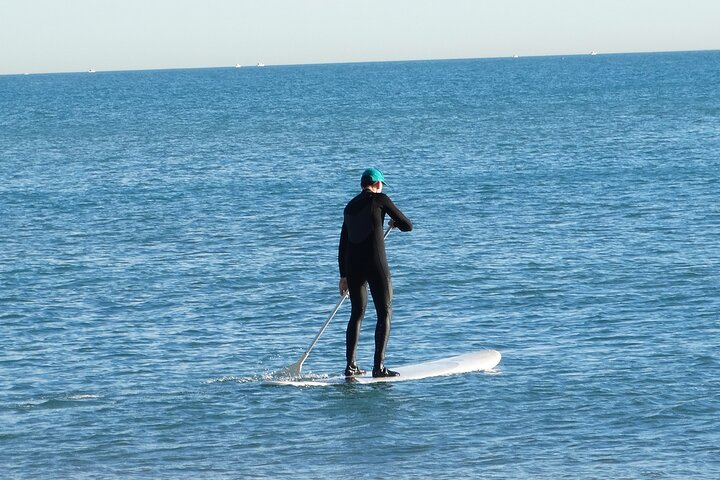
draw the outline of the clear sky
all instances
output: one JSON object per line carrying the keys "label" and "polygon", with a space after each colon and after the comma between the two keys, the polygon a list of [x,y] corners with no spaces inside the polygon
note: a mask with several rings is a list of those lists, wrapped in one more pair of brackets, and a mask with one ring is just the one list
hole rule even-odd
{"label": "clear sky", "polygon": [[0,74],[17,73],[173,68],[269,64],[287,64],[540,55],[655,51],[720,50],[720,0],[247,0],[0,0]]}

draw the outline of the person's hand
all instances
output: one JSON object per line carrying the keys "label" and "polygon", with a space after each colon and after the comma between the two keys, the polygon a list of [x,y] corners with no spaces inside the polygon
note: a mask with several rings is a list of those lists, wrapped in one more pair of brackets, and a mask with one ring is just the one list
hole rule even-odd
{"label": "person's hand", "polygon": [[339,286],[340,294],[343,296],[345,296],[347,292],[348,288],[348,284],[347,279],[346,277],[341,277],[339,282]]}

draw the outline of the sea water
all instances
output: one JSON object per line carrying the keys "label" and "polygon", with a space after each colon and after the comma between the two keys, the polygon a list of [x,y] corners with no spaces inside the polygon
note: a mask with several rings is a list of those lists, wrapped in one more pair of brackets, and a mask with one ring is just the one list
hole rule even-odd
{"label": "sea water", "polygon": [[[642,54],[40,75],[0,77],[0,469],[2,478],[182,479],[199,478],[547,478],[719,478],[720,465],[720,52]],[[361,171],[375,165],[386,172],[386,192],[415,223],[412,233],[392,232],[386,242],[394,286],[394,316],[387,361],[389,367],[489,348],[500,350],[504,359],[495,371],[393,384],[307,388],[268,386],[262,379],[298,360],[338,300],[337,247],[344,204],[358,192]],[[344,332],[349,309],[345,304],[306,362],[302,373],[313,377],[343,372]],[[359,365],[372,367],[374,313],[370,307],[360,342]]]}

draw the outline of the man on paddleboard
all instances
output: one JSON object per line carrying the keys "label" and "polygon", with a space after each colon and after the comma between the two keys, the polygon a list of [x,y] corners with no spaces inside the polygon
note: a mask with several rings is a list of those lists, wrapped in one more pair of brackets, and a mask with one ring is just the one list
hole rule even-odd
{"label": "man on paddleboard", "polygon": [[344,221],[342,227],[339,246],[340,291],[342,296],[349,291],[352,308],[346,334],[346,355],[347,365],[344,374],[349,377],[366,373],[356,365],[356,351],[361,325],[367,305],[368,297],[367,289],[369,285],[377,315],[377,322],[375,332],[375,347],[373,377],[395,376],[400,374],[384,367],[385,352],[389,335],[392,311],[392,284],[385,251],[383,228],[385,213],[391,217],[390,226],[398,228],[402,231],[412,231],[412,223],[394,204],[388,196],[382,193],[385,180],[383,173],[378,168],[367,168],[361,176],[362,191],[348,203],[344,210]]}

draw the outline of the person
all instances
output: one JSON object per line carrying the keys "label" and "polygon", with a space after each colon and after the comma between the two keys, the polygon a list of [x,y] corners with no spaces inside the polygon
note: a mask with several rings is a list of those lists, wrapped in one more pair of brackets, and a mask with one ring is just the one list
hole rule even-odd
{"label": "person", "polygon": [[384,175],[378,168],[368,168],[362,173],[361,180],[362,191],[349,202],[344,210],[344,219],[340,237],[338,257],[340,276],[339,286],[341,295],[348,293],[351,301],[351,313],[346,332],[346,363],[345,376],[350,377],[365,374],[356,364],[356,352],[361,325],[367,306],[368,296],[367,289],[369,285],[377,315],[377,322],[375,330],[375,344],[374,363],[372,373],[373,377],[395,376],[399,374],[385,367],[384,363],[385,353],[389,336],[392,311],[392,283],[385,250],[383,226],[386,213],[391,218],[389,226],[408,232],[412,230],[412,223],[394,204],[388,196],[382,192],[385,181]]}

